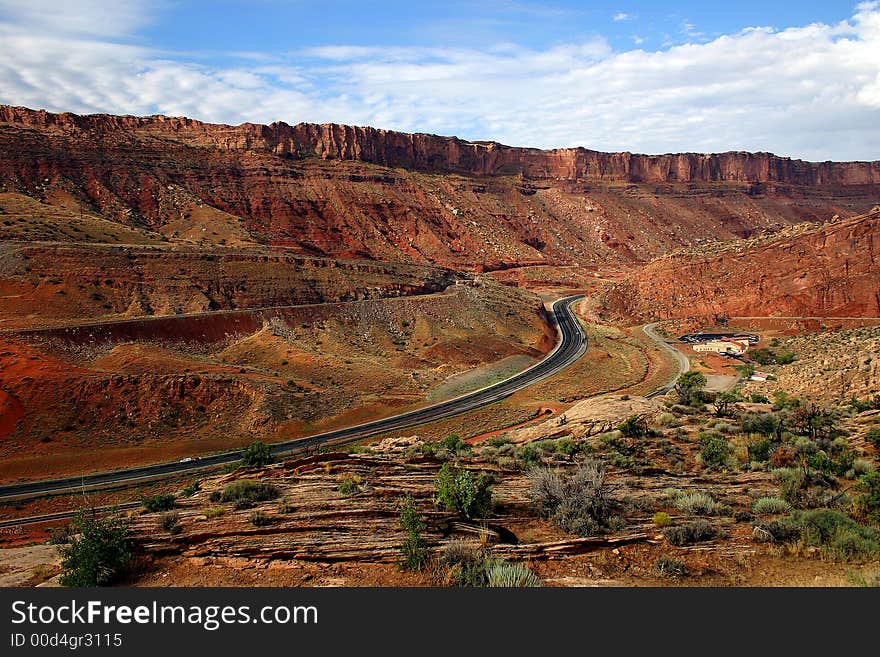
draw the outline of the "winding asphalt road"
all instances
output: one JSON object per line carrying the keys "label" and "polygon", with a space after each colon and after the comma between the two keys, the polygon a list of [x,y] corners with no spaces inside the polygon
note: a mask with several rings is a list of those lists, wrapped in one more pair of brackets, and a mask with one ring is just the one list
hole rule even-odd
{"label": "winding asphalt road", "polygon": [[[540,362],[508,379],[452,399],[390,417],[272,445],[271,450],[274,455],[291,455],[323,446],[341,444],[458,415],[496,402],[559,372],[580,358],[587,350],[587,337],[570,307],[584,296],[578,295],[558,299],[552,307],[559,339],[553,351]],[[23,500],[67,493],[123,487],[220,466],[234,462],[242,458],[239,450],[182,461],[130,468],[61,479],[37,481],[0,486],[0,500]]]}
{"label": "winding asphalt road", "polygon": [[669,383],[645,396],[650,398],[666,394],[673,389],[679,377],[690,369],[690,362],[688,358],[678,350],[672,347],[659,335],[655,331],[658,322],[647,324],[642,327],[644,333],[651,339],[672,355],[678,364],[679,371]]}

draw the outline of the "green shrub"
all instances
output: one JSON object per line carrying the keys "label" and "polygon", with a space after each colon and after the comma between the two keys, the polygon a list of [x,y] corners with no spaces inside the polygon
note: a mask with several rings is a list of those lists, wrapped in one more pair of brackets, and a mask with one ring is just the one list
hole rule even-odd
{"label": "green shrub", "polygon": [[413,498],[408,494],[400,506],[400,522],[407,534],[401,547],[401,556],[400,565],[404,570],[419,571],[424,567],[428,558],[428,546],[421,533],[426,529],[426,524],[423,516],[418,513]]}
{"label": "green shrub", "polygon": [[254,442],[241,453],[241,464],[245,467],[262,467],[273,462],[274,459],[269,446],[261,442]]}
{"label": "green shrub", "polygon": [[212,519],[220,516],[225,514],[227,508],[220,506],[213,507],[208,507],[202,510],[207,519]]}
{"label": "green shrub", "polygon": [[769,399],[766,395],[758,393],[751,394],[749,399],[751,403],[760,404],[764,404],[771,403]]}
{"label": "green shrub", "polygon": [[457,434],[451,433],[440,441],[441,446],[453,453],[466,452],[472,451],[471,445],[462,440]]}
{"label": "green shrub", "polygon": [[92,587],[112,584],[125,568],[133,561],[129,533],[129,523],[123,518],[116,516],[101,518],[94,513],[83,512],[76,517],[71,526],[72,537],[69,544],[60,547],[62,572],[60,582],[62,586],[73,587]]}
{"label": "green shrub", "polygon": [[691,515],[713,515],[722,511],[723,507],[716,502],[710,495],[698,492],[683,495],[677,498],[674,502],[674,506],[678,509]]}
{"label": "green shrub", "polygon": [[763,440],[754,441],[748,444],[747,448],[750,460],[757,462],[765,462],[769,461],[771,454],[771,443],[769,439],[761,439]]}
{"label": "green shrub", "polygon": [[780,496],[796,508],[815,508],[827,505],[834,496],[831,491],[837,488],[838,484],[834,478],[827,474],[810,468],[780,468],[773,471],[773,475],[780,488]]}
{"label": "green shrub", "polygon": [[677,546],[683,546],[714,539],[719,533],[716,527],[711,523],[703,519],[696,519],[683,525],[667,527],[663,533],[667,541],[671,544]]}
{"label": "green shrub", "polygon": [[661,511],[654,514],[652,520],[654,524],[657,528],[662,528],[671,525],[672,520],[669,514]]}
{"label": "green shrub", "polygon": [[875,529],[862,526],[842,512],[825,508],[806,511],[794,511],[788,517],[757,527],[756,531],[763,531],[775,542],[793,543],[798,542],[803,546],[819,548],[824,556],[843,561],[872,556],[880,552],[880,537]]}
{"label": "green shrub", "polygon": [[141,498],[141,504],[143,509],[147,512],[151,513],[171,510],[175,504],[175,495],[162,493]]}
{"label": "green shrub", "polygon": [[465,518],[470,519],[485,517],[491,513],[492,503],[491,477],[484,474],[476,476],[470,471],[458,468],[446,463],[440,470],[436,478],[437,494],[437,502],[440,506],[448,511],[454,512]]}
{"label": "green shrub", "polygon": [[163,529],[174,535],[180,533],[181,529],[179,524],[180,516],[178,512],[174,511],[166,511],[160,517],[160,524]]}
{"label": "green shrub", "polygon": [[262,527],[270,525],[272,522],[272,518],[267,514],[261,511],[254,511],[250,516],[250,522],[256,527]]}
{"label": "green shrub", "polygon": [[671,425],[675,420],[675,416],[671,413],[666,412],[659,414],[656,420],[657,425],[665,427]]}
{"label": "green shrub", "polygon": [[625,438],[640,438],[645,436],[648,430],[646,418],[640,415],[631,415],[618,426],[617,428]]}
{"label": "green shrub", "polygon": [[758,515],[776,515],[791,512],[791,505],[786,501],[776,497],[763,497],[756,500],[752,508],[753,512]]}
{"label": "green shrub", "polygon": [[666,556],[660,556],[655,562],[655,568],[661,577],[672,578],[686,577],[690,574],[687,564],[677,559]]}
{"label": "green shrub", "polygon": [[443,548],[438,559],[438,568],[445,572],[447,581],[457,586],[476,587],[483,587],[488,584],[487,565],[488,556],[479,548],[463,541],[452,541]]}
{"label": "green shrub", "polygon": [[876,524],[880,524],[880,472],[876,471],[870,471],[860,477],[855,487],[858,494],[854,501],[854,506],[858,514],[869,522]]}
{"label": "green shrub", "polygon": [[486,568],[487,580],[487,586],[492,587],[520,588],[523,587],[538,587],[542,586],[542,582],[534,572],[524,565],[517,563],[498,563],[500,564],[491,565]]}
{"label": "green shrub", "polygon": [[733,453],[733,447],[726,439],[713,437],[705,441],[700,452],[700,459],[703,466],[708,469],[720,469],[726,467],[730,458]]}
{"label": "green shrub", "polygon": [[571,476],[565,477],[557,471],[546,469],[533,469],[529,474],[529,497],[536,508],[566,531],[583,536],[588,536],[596,533],[608,524],[615,503],[611,496],[611,489],[605,480],[604,466],[600,461],[588,460],[581,464]]}
{"label": "green shrub", "polygon": [[530,467],[541,462],[541,455],[539,449],[534,444],[528,443],[516,449],[516,458],[522,463],[523,467]]}
{"label": "green shrub", "polygon": [[785,428],[785,423],[782,414],[772,413],[748,413],[740,417],[741,429],[743,433],[750,434],[758,434],[779,439]]}
{"label": "green shrub", "polygon": [[349,496],[359,493],[361,489],[362,479],[358,474],[344,473],[339,479],[337,489],[342,495]]}
{"label": "green shrub", "polygon": [[217,501],[234,503],[236,507],[240,509],[249,507],[256,503],[276,499],[279,495],[279,490],[274,485],[249,479],[243,479],[231,483],[225,486]]}
{"label": "green shrub", "polygon": [[880,450],[880,426],[876,427],[872,427],[867,433],[865,437],[866,441],[873,445],[876,449]]}

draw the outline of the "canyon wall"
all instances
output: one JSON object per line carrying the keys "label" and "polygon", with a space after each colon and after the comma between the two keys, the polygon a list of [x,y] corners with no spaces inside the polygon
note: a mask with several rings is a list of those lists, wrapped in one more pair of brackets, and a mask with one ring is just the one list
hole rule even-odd
{"label": "canyon wall", "polygon": [[264,125],[247,123],[236,126],[206,124],[192,119],[160,116],[142,117],[127,116],[58,114],[18,107],[0,106],[0,122],[23,127],[72,133],[95,133],[122,132],[162,135],[193,145],[236,151],[262,150],[284,155],[360,161],[391,167],[470,175],[520,175],[530,178],[554,178],[653,183],[699,182],[780,183],[799,185],[880,185],[880,162],[832,162],[814,163],[780,157],[767,153],[730,152],[717,154],[686,153],[657,155],[606,153],[580,148],[545,150],[507,146],[493,142],[469,142],[457,138],[418,133],[414,134],[348,125],[299,123],[293,126],[280,122]]}
{"label": "canyon wall", "polygon": [[642,320],[751,316],[880,317],[880,208],[863,216],[824,225],[792,228],[773,238],[747,241],[691,252],[674,253],[650,263],[607,292],[604,301],[606,309],[614,316]]}
{"label": "canyon wall", "polygon": [[530,265],[578,265],[593,269],[645,263],[671,250],[774,231],[798,223],[859,215],[880,201],[880,163],[804,163],[763,154],[677,155],[647,156],[572,149],[545,151],[463,141],[453,138],[333,125],[211,125],[183,118],[56,114],[0,105],[0,196],[24,195],[50,205],[66,197],[70,216],[37,225],[36,216],[53,214],[38,206],[13,218],[11,208],[0,225],[0,240],[83,240],[86,233],[71,230],[83,212],[124,227],[114,235],[103,223],[99,233],[115,243],[133,239],[211,246],[241,244],[277,246],[301,255],[411,262],[482,271]]}

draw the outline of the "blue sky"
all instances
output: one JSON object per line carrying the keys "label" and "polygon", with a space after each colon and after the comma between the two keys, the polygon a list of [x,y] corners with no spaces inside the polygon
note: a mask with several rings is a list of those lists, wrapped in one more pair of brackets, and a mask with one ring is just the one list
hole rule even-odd
{"label": "blue sky", "polygon": [[177,51],[198,50],[223,56],[227,50],[283,52],[309,46],[333,45],[388,46],[457,46],[478,47],[507,42],[535,48],[580,41],[587,37],[605,37],[616,51],[625,51],[637,46],[654,50],[693,40],[704,41],[749,27],[762,26],[786,27],[817,22],[836,23],[851,16],[854,2],[835,0],[820,2],[697,1],[681,2],[524,2],[499,0],[478,2],[436,2],[400,1],[378,2],[259,0],[252,2],[221,1],[217,2],[167,2],[156,8],[154,22],[139,33],[152,45]]}
{"label": "blue sky", "polygon": [[543,148],[581,146],[603,150],[649,152],[764,150],[813,160],[880,159],[880,3],[874,2],[530,2],[523,0],[490,0],[483,2],[307,2],[274,0],[199,2],[175,0],[0,0],[0,102],[60,111],[182,115],[213,122],[338,122],[417,132],[429,132]]}

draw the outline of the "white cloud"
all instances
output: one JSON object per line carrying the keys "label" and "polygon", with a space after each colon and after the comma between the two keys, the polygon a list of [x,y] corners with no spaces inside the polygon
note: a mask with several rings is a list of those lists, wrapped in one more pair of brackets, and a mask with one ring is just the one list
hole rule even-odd
{"label": "white cloud", "polygon": [[636,17],[635,15],[625,12],[621,11],[613,15],[612,19],[616,22],[627,21],[635,19]]}
{"label": "white cloud", "polygon": [[761,27],[656,52],[614,52],[601,37],[537,50],[504,43],[486,49],[328,45],[288,54],[246,53],[237,65],[212,67],[179,54],[155,51],[127,37],[149,14],[135,1],[122,4],[118,21],[98,22],[93,29],[41,23],[19,2],[0,0],[0,7],[13,12],[0,19],[0,102],[68,111],[182,115],[223,123],[287,121],[338,122],[410,131],[440,133],[540,147],[586,146],[590,148],[646,152],[764,150],[811,159],[878,159],[880,147],[880,3],[861,3],[850,20],[834,25],[816,24],[779,30]]}

